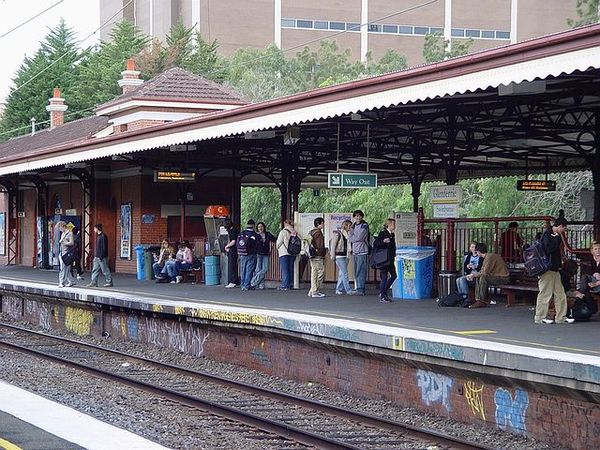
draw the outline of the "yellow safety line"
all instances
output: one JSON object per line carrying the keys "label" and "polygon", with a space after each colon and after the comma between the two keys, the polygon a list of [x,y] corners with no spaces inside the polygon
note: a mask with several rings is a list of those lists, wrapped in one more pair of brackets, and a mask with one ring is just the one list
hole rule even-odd
{"label": "yellow safety line", "polygon": [[10,442],[0,438],[0,448],[1,448],[5,450],[22,450],[22,448],[15,445]]}
{"label": "yellow safety line", "polygon": [[452,331],[452,333],[462,335],[470,335],[489,334],[497,334],[497,332],[492,330],[468,330],[466,331]]}

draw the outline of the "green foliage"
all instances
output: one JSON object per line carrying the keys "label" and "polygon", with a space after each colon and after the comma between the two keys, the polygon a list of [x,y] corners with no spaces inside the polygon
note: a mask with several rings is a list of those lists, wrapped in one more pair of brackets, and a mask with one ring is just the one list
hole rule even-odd
{"label": "green foliage", "polygon": [[[0,140],[4,140],[17,135],[23,134],[29,127],[30,119],[35,116],[40,128],[50,127],[48,121],[49,115],[45,108],[53,92],[53,87],[59,87],[63,96],[68,97],[74,88],[78,73],[78,62],[82,56],[75,41],[73,31],[61,20],[57,27],[49,31],[32,57],[25,57],[13,80],[13,86],[7,98],[6,109],[0,123]],[[71,111],[77,111],[82,106],[75,101],[69,104]],[[21,127],[25,127],[15,131],[10,131]]]}
{"label": "green foliage", "polygon": [[445,60],[446,59],[468,54],[473,43],[473,39],[472,38],[460,40],[454,39],[451,42],[451,49],[448,50],[449,41],[444,39],[441,33],[426,34],[423,50],[423,57],[426,63],[433,63]]}
{"label": "green foliage", "polygon": [[600,16],[600,7],[599,0],[577,0],[576,9],[578,19],[575,20],[571,19],[567,19],[567,24],[573,28],[591,24],[599,22]]}
{"label": "green foliage", "polygon": [[281,228],[280,219],[280,208],[281,198],[279,190],[275,188],[251,187],[243,187],[241,199],[242,224],[246,224],[249,219],[253,219],[257,222],[261,221],[264,222],[268,230],[275,234]]}

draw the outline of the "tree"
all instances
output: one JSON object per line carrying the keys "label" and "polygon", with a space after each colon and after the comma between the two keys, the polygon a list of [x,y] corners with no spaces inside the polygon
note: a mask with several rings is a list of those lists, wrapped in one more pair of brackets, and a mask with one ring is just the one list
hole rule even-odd
{"label": "tree", "polygon": [[468,54],[473,43],[473,39],[459,40],[455,39],[451,41],[451,50],[448,49],[450,41],[444,39],[441,33],[426,34],[423,50],[423,58],[427,64],[442,61],[446,59]]}
{"label": "tree", "polygon": [[193,73],[218,82],[223,82],[228,78],[227,64],[222,58],[217,55],[218,45],[217,41],[208,42],[204,40],[198,31],[194,35],[193,51],[184,63],[182,67]]}
{"label": "tree", "polygon": [[112,32],[110,41],[100,43],[99,47],[90,49],[86,53],[81,65],[80,71],[73,97],[78,104],[91,109],[96,106],[112,99],[121,94],[121,89],[118,85],[118,81],[121,77],[121,72],[125,69],[127,59],[139,55],[149,42],[149,38],[126,19],[116,24]]}
{"label": "tree", "polygon": [[6,108],[0,123],[1,135],[2,140],[27,132],[32,117],[36,118],[40,128],[49,128],[48,113],[45,109],[52,94],[54,87],[59,87],[63,96],[68,99],[67,103],[73,112],[82,107],[70,96],[78,75],[78,62],[82,56],[75,40],[73,32],[62,19],[57,27],[49,31],[32,57],[25,57],[13,80],[13,85],[7,99]]}
{"label": "tree", "polygon": [[567,20],[568,25],[574,28],[595,23],[599,21],[600,17],[600,5],[599,0],[577,0],[576,11],[578,16],[578,20],[568,19]]}

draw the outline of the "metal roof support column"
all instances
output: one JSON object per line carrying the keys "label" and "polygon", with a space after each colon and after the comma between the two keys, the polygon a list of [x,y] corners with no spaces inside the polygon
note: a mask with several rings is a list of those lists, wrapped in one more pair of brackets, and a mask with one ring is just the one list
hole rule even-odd
{"label": "metal roof support column", "polygon": [[80,233],[81,237],[81,245],[83,260],[83,267],[87,269],[91,269],[92,255],[91,249],[92,235],[92,207],[93,189],[94,185],[93,180],[94,178],[92,173],[93,167],[89,170],[83,169],[78,170],[72,169],[69,171],[78,178],[80,182],[82,191],[82,221]]}
{"label": "metal roof support column", "polygon": [[6,220],[7,232],[7,265],[16,264],[17,256],[18,232],[17,220],[18,202],[18,184],[14,184],[10,181],[5,179],[0,179],[0,185],[4,187],[5,191],[8,195],[8,208]]}
{"label": "metal roof support column", "polygon": [[419,180],[415,180],[411,181],[411,186],[412,190],[411,194],[413,198],[413,212],[418,212],[419,210],[419,198],[421,194],[421,190],[422,180],[418,179]]}
{"label": "metal roof support column", "polygon": [[596,241],[600,239],[600,110],[595,112],[595,125],[594,136],[595,143],[594,153],[588,157],[592,173],[594,189],[594,211],[593,215],[594,231],[594,238]]}
{"label": "metal roof support column", "polygon": [[240,228],[244,228],[241,223],[241,173],[237,170],[233,169],[232,172],[231,202],[231,218],[232,222],[240,224]]}

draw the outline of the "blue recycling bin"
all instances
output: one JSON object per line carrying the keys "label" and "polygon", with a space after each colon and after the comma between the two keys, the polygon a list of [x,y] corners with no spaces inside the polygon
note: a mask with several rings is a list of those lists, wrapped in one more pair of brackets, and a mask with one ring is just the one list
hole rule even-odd
{"label": "blue recycling bin", "polygon": [[205,256],[205,285],[218,285],[220,281],[220,260],[219,256]]}
{"label": "blue recycling bin", "polygon": [[431,298],[433,279],[434,260],[435,248],[422,246],[398,246],[396,250],[396,267],[398,276],[392,287],[392,294],[394,298],[405,299],[424,299]]}
{"label": "blue recycling bin", "polygon": [[144,256],[145,246],[141,245],[136,245],[138,246],[135,246],[136,255],[137,271],[137,280],[144,280],[145,278],[145,269]]}

